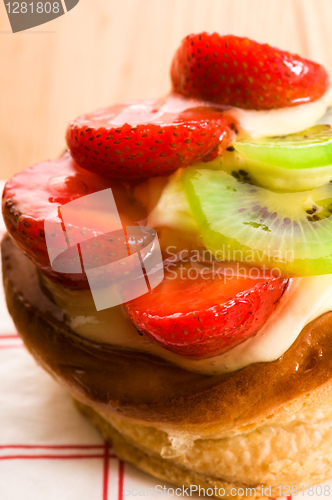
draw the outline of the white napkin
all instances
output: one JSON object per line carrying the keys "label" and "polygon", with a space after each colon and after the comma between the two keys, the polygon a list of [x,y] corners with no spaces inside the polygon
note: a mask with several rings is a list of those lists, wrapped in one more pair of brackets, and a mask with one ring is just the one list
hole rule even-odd
{"label": "white napkin", "polygon": [[[119,461],[97,431],[75,408],[69,395],[45,372],[39,367],[31,356],[25,349],[17,333],[6,307],[2,286],[0,286],[0,500],[119,500],[139,498],[189,498],[186,494],[182,495],[174,486],[146,475],[135,468]],[[319,495],[319,490],[315,490],[318,495],[299,494],[298,499],[312,500]],[[5,231],[3,222],[0,216],[0,238]],[[189,497],[197,500],[203,497],[189,492]],[[330,485],[332,495],[332,481],[325,483]],[[320,499],[325,498],[324,490]]]}

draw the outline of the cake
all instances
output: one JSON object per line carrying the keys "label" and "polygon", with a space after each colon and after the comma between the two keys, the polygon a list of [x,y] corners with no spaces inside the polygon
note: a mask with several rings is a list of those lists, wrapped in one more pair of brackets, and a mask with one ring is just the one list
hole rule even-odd
{"label": "cake", "polygon": [[291,494],[329,478],[332,459],[332,267],[332,131],[329,112],[332,95],[327,71],[320,65],[302,57],[238,36],[201,33],[184,38],[171,65],[172,91],[160,99],[124,102],[78,117],[69,124],[66,134],[68,150],[60,158],[43,162],[20,173],[7,182],[3,196],[3,213],[8,233],[2,241],[3,276],[8,308],[25,345],[38,362],[72,395],[79,410],[86,415],[112,445],[116,454],[144,471],[182,487],[204,488],[220,498],[251,496],[259,498]]}

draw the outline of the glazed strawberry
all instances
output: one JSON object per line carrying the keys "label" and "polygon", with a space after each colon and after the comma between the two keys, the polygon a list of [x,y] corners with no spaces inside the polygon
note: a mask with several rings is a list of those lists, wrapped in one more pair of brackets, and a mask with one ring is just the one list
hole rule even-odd
{"label": "glazed strawberry", "polygon": [[245,277],[225,277],[219,274],[209,279],[199,274],[194,280],[189,269],[187,277],[172,269],[167,272],[164,281],[156,288],[147,294],[127,303],[125,306],[129,317],[138,330],[165,348],[178,354],[191,358],[208,358],[225,352],[252,336],[262,327],[277,305],[288,284],[287,279],[269,277],[256,279]]}
{"label": "glazed strawberry", "polygon": [[187,36],[175,54],[171,68],[171,77],[174,91],[188,97],[202,98],[216,103],[248,109],[264,110],[288,106],[292,106],[319,99],[325,92],[329,84],[329,78],[325,68],[314,62],[291,53],[277,49],[266,44],[261,44],[246,38],[229,35],[222,36],[216,33],[210,34],[204,32],[200,34]]}
{"label": "glazed strawberry", "polygon": [[[77,252],[67,255],[65,263],[67,272],[57,272],[51,267],[48,252],[46,246],[44,223],[48,215],[59,207],[83,196],[111,188],[121,216],[122,223],[126,226],[132,225],[134,221],[145,217],[145,212],[143,208],[135,205],[126,187],[114,181],[110,182],[97,175],[79,168],[67,152],[62,158],[38,164],[21,172],[8,181],[5,187],[3,195],[3,214],[7,229],[17,246],[48,276],[73,288],[88,288],[86,273],[77,273],[76,266]],[[93,213],[90,221],[82,221],[85,236],[92,236],[84,242],[85,258],[84,262],[85,268],[92,268],[94,263],[99,266],[114,261],[119,261],[119,272],[123,273],[128,270],[126,266],[121,264],[121,259],[127,257],[130,252],[134,253],[146,244],[141,237],[138,243],[132,236],[129,243],[127,238],[122,231],[115,234],[109,239],[97,235],[95,231]],[[82,228],[79,224],[70,226],[67,232],[67,237],[75,241],[82,240]],[[58,213],[54,218],[54,222],[63,222]],[[54,246],[60,244],[56,237]],[[65,249],[59,248],[59,255]],[[70,272],[74,267],[76,272]]]}
{"label": "glazed strawberry", "polygon": [[224,117],[218,110],[204,106],[198,107],[196,103],[171,97],[159,100],[138,101],[117,105],[82,116],[71,122],[67,130],[67,143],[73,157],[80,166],[89,170],[108,177],[127,180],[169,175],[179,168],[211,156],[218,154],[218,148],[227,147],[233,135],[229,119]]}

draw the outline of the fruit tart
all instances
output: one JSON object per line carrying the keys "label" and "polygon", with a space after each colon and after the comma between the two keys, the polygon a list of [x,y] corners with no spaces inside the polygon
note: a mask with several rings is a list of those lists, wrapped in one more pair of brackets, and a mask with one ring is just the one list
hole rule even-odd
{"label": "fruit tart", "polygon": [[282,496],[284,484],[304,489],[329,477],[332,451],[332,120],[329,107],[332,97],[328,74],[321,65],[299,56],[238,36],[202,33],[184,38],[171,64],[171,93],[161,99],[121,103],[78,117],[70,123],[65,134],[68,150],[59,158],[26,169],[7,182],[3,195],[3,214],[8,232],[2,243],[3,274],[8,307],[23,341],[36,360],[72,395],[78,407],[112,444],[118,457],[157,477],[194,490],[205,488],[215,496],[241,498],[249,487],[251,497]]}

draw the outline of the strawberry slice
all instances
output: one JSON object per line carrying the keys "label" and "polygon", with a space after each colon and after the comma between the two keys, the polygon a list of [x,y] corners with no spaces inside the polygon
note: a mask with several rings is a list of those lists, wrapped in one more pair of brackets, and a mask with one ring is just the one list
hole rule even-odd
{"label": "strawberry slice", "polygon": [[325,92],[329,85],[329,78],[325,68],[314,62],[291,53],[277,49],[266,44],[261,44],[246,38],[230,35],[222,36],[217,33],[209,34],[204,32],[196,35],[189,35],[183,40],[174,57],[171,67],[171,77],[174,91],[188,97],[202,98],[216,103],[248,109],[264,110],[288,106],[292,106],[319,99]]}
{"label": "strawberry slice", "polygon": [[127,180],[169,175],[179,168],[203,159],[208,155],[217,155],[219,147],[227,147],[233,134],[230,119],[223,116],[221,112],[212,108],[169,96],[168,98],[159,100],[135,101],[114,106],[81,116],[69,124],[66,136],[68,146],[74,159],[82,167],[108,177]]}
{"label": "strawberry slice", "polygon": [[[67,152],[61,159],[44,162],[20,172],[8,181],[4,189],[2,207],[6,227],[18,247],[50,278],[72,288],[88,288],[88,282],[85,272],[69,272],[77,257],[76,246],[75,250],[66,261],[68,272],[57,272],[51,267],[45,239],[44,223],[49,214],[61,206],[83,196],[103,190],[111,187],[123,225],[128,226],[134,225],[135,221],[144,219],[146,215],[145,210],[135,202],[131,195],[129,187],[114,181],[107,180],[95,174],[80,168]],[[90,221],[84,220],[84,230],[87,234],[91,233],[91,239],[84,241],[85,255],[84,265],[91,269],[94,263],[98,266],[112,262],[118,262],[119,273],[128,272],[128,264],[124,265],[121,260],[127,257],[129,253],[134,253],[147,243],[141,237],[135,240],[135,235],[128,240],[121,230],[110,239],[102,238],[94,231],[93,216]],[[76,241],[82,239],[80,232],[82,228],[77,226],[69,227],[68,237]],[[57,214],[53,221],[62,223],[62,219]],[[59,248],[59,255],[65,249]],[[59,244],[55,241],[55,246]]]}
{"label": "strawberry slice", "polygon": [[270,277],[257,279],[241,276],[226,277],[218,274],[210,279],[203,275],[197,275],[194,280],[190,268],[184,273],[185,265],[176,270],[172,269],[167,272],[164,281],[156,288],[145,295],[126,303],[125,307],[129,317],[138,330],[155,341],[163,347],[178,354],[191,358],[201,359],[211,357],[225,352],[252,336],[263,326],[267,319],[275,309],[288,284],[288,279]]}

